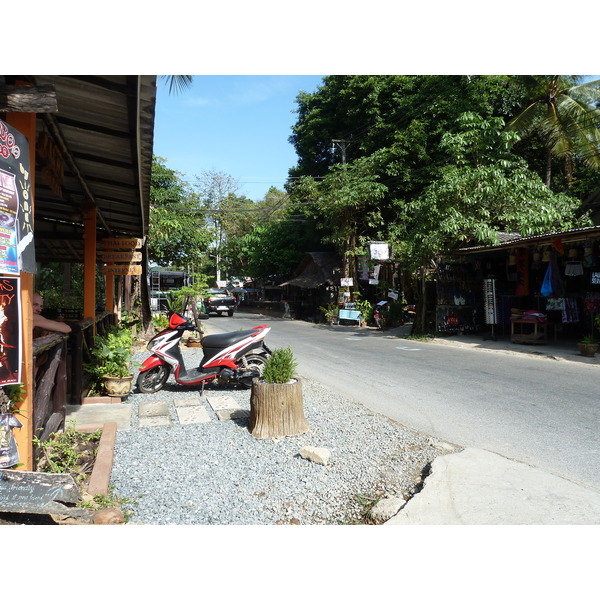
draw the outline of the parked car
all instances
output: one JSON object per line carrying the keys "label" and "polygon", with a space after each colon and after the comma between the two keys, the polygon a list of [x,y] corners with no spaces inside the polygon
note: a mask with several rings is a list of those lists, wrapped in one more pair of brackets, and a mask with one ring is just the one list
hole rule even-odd
{"label": "parked car", "polygon": [[225,313],[230,317],[232,316],[237,306],[237,302],[236,297],[224,288],[212,288],[203,293],[204,299],[204,307],[207,314],[214,313],[221,315]]}

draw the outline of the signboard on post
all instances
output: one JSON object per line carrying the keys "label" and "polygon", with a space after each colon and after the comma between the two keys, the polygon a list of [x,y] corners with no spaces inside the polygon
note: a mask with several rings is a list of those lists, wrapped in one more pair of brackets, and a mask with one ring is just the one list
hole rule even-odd
{"label": "signboard on post", "polygon": [[103,249],[108,250],[127,249],[132,250],[141,249],[143,245],[143,240],[140,238],[106,238],[101,241]]}
{"label": "signboard on post", "polygon": [[142,266],[138,265],[126,264],[122,265],[112,264],[102,266],[102,275],[138,275],[142,274]]}
{"label": "signboard on post", "polygon": [[142,252],[104,252],[101,256],[102,262],[113,263],[136,263],[141,262],[142,258]]}

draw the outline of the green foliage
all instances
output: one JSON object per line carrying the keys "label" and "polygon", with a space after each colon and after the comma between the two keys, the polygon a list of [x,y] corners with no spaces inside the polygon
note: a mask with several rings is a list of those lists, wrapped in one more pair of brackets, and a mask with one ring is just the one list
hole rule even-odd
{"label": "green foliage", "polygon": [[17,407],[23,400],[23,397],[25,393],[25,384],[11,384],[0,387],[0,412],[7,412],[15,414],[21,414]]}
{"label": "green foliage", "polygon": [[86,477],[86,472],[94,461],[97,450],[97,443],[102,435],[100,430],[90,433],[80,432],[73,428],[68,428],[62,433],[52,433],[47,441],[42,444],[38,438],[33,439],[35,445],[41,450],[42,456],[38,466],[39,470],[43,472],[60,473],[67,473],[73,475],[78,482]]}
{"label": "green foliage", "polygon": [[426,263],[436,255],[460,246],[498,243],[497,231],[517,231],[522,235],[530,235],[589,224],[585,219],[577,219],[575,213],[580,202],[564,194],[553,194],[537,175],[529,170],[523,161],[510,152],[516,138],[515,134],[503,130],[503,120],[495,118],[485,119],[473,113],[466,113],[460,117],[461,130],[457,133],[448,133],[442,139],[441,145],[448,154],[448,164],[439,169],[439,177],[425,189],[422,195],[405,208],[405,224],[396,230],[397,237],[407,242],[406,257],[416,266]]}
{"label": "green foliage", "polygon": [[355,300],[356,305],[356,309],[360,310],[363,320],[367,323],[372,322],[374,313],[374,308],[372,304],[368,300],[359,298]]}
{"label": "green foliage", "polygon": [[541,173],[545,178],[545,184],[550,187],[552,180],[552,158],[564,161],[568,187],[572,185],[574,161],[594,169],[600,169],[600,80],[579,84],[581,77],[575,76],[545,75],[547,76],[521,76],[525,95],[522,108],[509,124],[509,129],[519,132],[522,136],[539,135],[544,144],[546,154],[545,173]]}
{"label": "green foliage", "polygon": [[152,319],[154,327],[158,332],[168,327],[169,321],[166,315],[162,314],[157,315],[153,315]]}
{"label": "green foliage", "polygon": [[337,304],[332,303],[325,306],[318,306],[319,310],[323,313],[324,317],[326,323],[331,323],[337,319],[338,313],[339,308]]}
{"label": "green foliage", "polygon": [[[77,263],[70,265],[69,273],[70,277],[66,283],[68,291],[65,291],[65,263],[46,263],[40,267],[39,271],[36,275],[36,289],[44,299],[44,308],[53,309],[59,308],[82,309],[84,300],[83,296],[84,292],[84,271],[83,264]],[[96,303],[104,304],[104,295],[105,283],[101,270],[97,265],[96,272]]]}
{"label": "green foliage", "polygon": [[295,377],[296,373],[297,363],[290,346],[274,350],[265,363],[262,378],[267,383],[286,383]]}
{"label": "green foliage", "polygon": [[153,162],[150,197],[150,232],[147,245],[149,260],[162,265],[185,264],[196,264],[200,255],[207,250],[210,240],[205,218],[200,211],[200,201],[190,185],[183,181],[181,174],[166,167],[164,159],[154,156]]}
{"label": "green foliage", "polygon": [[117,326],[112,326],[107,332],[106,336],[97,336],[95,339],[95,345],[91,351],[92,359],[90,363],[85,366],[86,371],[92,374],[100,381],[103,376],[120,377],[126,377],[130,375],[130,364],[133,353],[133,338],[131,329]]}

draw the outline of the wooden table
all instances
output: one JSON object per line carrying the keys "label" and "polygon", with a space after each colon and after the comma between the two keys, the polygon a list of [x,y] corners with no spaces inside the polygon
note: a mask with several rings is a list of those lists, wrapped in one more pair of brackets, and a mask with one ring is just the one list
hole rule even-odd
{"label": "wooden table", "polygon": [[547,344],[547,337],[546,322],[540,322],[536,319],[519,319],[511,318],[511,342],[516,343],[541,344]]}

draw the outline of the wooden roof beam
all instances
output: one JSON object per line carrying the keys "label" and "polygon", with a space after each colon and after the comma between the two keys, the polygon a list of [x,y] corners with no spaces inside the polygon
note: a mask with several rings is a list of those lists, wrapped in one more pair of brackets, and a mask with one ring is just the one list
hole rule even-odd
{"label": "wooden roof beam", "polygon": [[0,85],[0,112],[39,113],[58,113],[58,107],[55,90],[53,85],[41,85],[37,86],[29,85]]}
{"label": "wooden roof beam", "polygon": [[65,161],[79,182],[87,199],[94,204],[99,218],[107,231],[111,235],[111,229],[104,219],[97,206],[94,196],[76,163],[74,158],[65,140],[55,117],[51,115],[45,114],[43,116],[44,122],[57,144]]}

